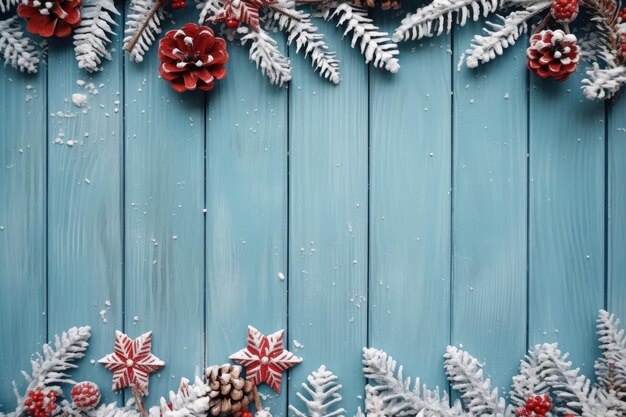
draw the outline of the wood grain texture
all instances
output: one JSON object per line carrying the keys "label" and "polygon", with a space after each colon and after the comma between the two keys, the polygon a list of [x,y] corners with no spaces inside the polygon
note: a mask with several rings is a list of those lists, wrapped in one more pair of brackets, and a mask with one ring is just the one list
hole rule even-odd
{"label": "wood grain texture", "polygon": [[38,351],[46,338],[46,200],[46,65],[40,65],[38,75],[24,75],[7,66],[0,66],[0,196],[0,292],[0,333],[6,337],[0,337],[0,356],[5,359],[0,361],[0,410],[13,410],[16,402],[11,383],[15,380],[21,390],[25,385],[19,371],[30,368],[29,352]]}
{"label": "wood grain texture", "polygon": [[[122,271],[123,225],[122,208],[123,162],[122,151],[123,129],[122,65],[121,40],[115,37],[117,51],[112,62],[105,62],[106,70],[91,76],[77,67],[71,39],[55,40],[50,43],[48,60],[49,84],[55,87],[49,90],[48,141],[48,326],[50,334],[57,334],[73,326],[88,325],[92,327],[92,336],[85,360],[75,374],[77,380],[89,379],[104,387],[111,386],[111,373],[99,365],[88,365],[89,361],[97,361],[112,350],[115,330],[122,327]],[[83,108],[72,103],[72,94],[83,94],[88,101]],[[105,390],[104,401],[121,399]]]}
{"label": "wood grain texture", "polygon": [[309,373],[324,364],[339,377],[343,386],[343,406],[349,415],[354,413],[360,401],[357,397],[363,395],[364,380],[362,376],[360,351],[367,342],[367,290],[368,194],[367,190],[368,168],[368,71],[357,52],[341,39],[341,33],[330,24],[320,24],[331,46],[336,51],[340,60],[343,80],[340,86],[334,86],[311,71],[310,63],[290,48],[294,70],[294,81],[290,87],[289,140],[289,341],[293,350],[296,340],[305,347],[298,353],[306,357],[306,361],[294,368],[289,383],[289,404],[303,406],[295,395]]}
{"label": "wood grain texture", "polygon": [[[507,392],[513,376],[517,374],[518,362],[526,351],[527,209],[527,71],[522,62],[526,43],[522,40],[505,52],[507,56],[473,70],[465,68],[454,74],[453,145],[453,213],[452,224],[453,246],[452,270],[453,290],[452,343],[462,346],[486,364],[486,373],[501,392]],[[474,33],[478,33],[483,24],[472,24],[455,32],[454,59],[468,48]]]}
{"label": "wood grain texture", "polygon": [[565,83],[550,83],[531,76],[529,128],[530,132],[530,182],[529,245],[530,251],[528,324],[530,344],[558,341],[561,349],[571,353],[571,360],[587,375],[592,375],[594,360],[598,355],[594,321],[604,301],[604,162],[605,148],[603,104],[586,101],[579,89],[581,74],[575,74]]}
{"label": "wood grain texture", "polygon": [[[178,94],[167,83],[155,75],[159,64],[156,45],[147,54],[142,65],[127,61],[125,67],[125,228],[125,329],[131,338],[149,330],[153,331],[153,353],[166,362],[166,368],[151,377],[149,403],[155,403],[160,396],[178,388],[181,376],[191,379],[202,370],[205,349],[204,322],[204,96],[200,93]],[[166,20],[165,30],[181,27],[182,23],[198,19],[190,6],[186,11],[175,14],[180,23]]]}
{"label": "wood grain texture", "polygon": [[[393,75],[370,68],[370,205],[369,345],[385,350],[404,366],[405,376],[420,377],[421,383],[442,388],[447,386],[443,365],[443,354],[450,341],[450,226],[451,204],[450,198],[451,174],[451,77],[450,36],[404,43],[400,47],[400,73]],[[382,22],[384,30],[393,30],[395,19],[384,19],[381,12],[375,21]],[[424,73],[418,79],[414,75],[424,67],[438,69]]]}
{"label": "wood grain texture", "polygon": [[[207,265],[206,320],[207,364],[220,364],[228,361],[228,356],[246,345],[248,324],[267,334],[287,327],[287,184],[287,90],[272,87],[249,60],[247,48],[234,46],[229,49],[228,75],[208,97],[207,116],[206,231],[206,259]],[[270,407],[275,417],[286,415],[286,396],[269,395],[274,391],[263,385],[260,391],[272,399],[263,403]],[[281,386],[286,389],[286,377]]]}
{"label": "wood grain texture", "polygon": [[607,240],[608,248],[606,308],[626,322],[626,259],[624,255],[626,249],[626,121],[623,117],[626,113],[626,101],[620,98],[616,105],[609,107],[608,117],[607,142],[608,149],[607,160],[607,189],[608,193],[607,200]]}

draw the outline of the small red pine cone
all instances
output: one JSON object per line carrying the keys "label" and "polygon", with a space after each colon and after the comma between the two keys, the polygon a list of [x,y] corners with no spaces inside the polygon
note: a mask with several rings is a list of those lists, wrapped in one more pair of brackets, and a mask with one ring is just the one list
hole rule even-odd
{"label": "small red pine cone", "polygon": [[[580,59],[580,47],[577,43],[576,35],[570,34],[566,34],[561,30],[543,30],[540,32],[532,35],[529,46],[526,53],[527,57],[527,66],[534,73],[541,78],[552,78],[561,81],[566,80],[570,74],[574,72]],[[537,397],[537,402],[541,401],[541,397]]]}
{"label": "small red pine cone", "polygon": [[71,397],[73,402],[78,409],[84,411],[91,410],[100,402],[101,396],[100,390],[97,384],[89,381],[85,381],[75,384],[71,391]]}
{"label": "small red pine cone", "polygon": [[226,50],[226,43],[223,38],[215,37],[212,29],[205,26],[198,26],[190,22],[178,30],[170,31],[160,40],[158,54],[162,63],[158,69],[163,78],[171,83],[173,89],[179,92],[198,89],[204,91],[209,91],[213,89],[215,80],[222,80],[226,75],[225,65],[228,60],[228,54]]}
{"label": "small red pine cone", "polygon": [[55,0],[51,1],[41,0],[25,0],[17,7],[17,14],[27,20],[27,28],[29,32],[45,37],[66,37],[70,35],[74,26],[78,25],[81,17],[80,12],[82,5],[82,0]]}
{"label": "small red pine cone", "polygon": [[569,23],[573,21],[577,16],[579,12],[579,0],[553,0],[551,6],[550,12],[553,18],[559,23]]}
{"label": "small red pine cone", "polygon": [[57,397],[56,392],[39,387],[28,392],[24,401],[25,409],[25,414],[37,417],[50,417],[57,407],[56,405]]}

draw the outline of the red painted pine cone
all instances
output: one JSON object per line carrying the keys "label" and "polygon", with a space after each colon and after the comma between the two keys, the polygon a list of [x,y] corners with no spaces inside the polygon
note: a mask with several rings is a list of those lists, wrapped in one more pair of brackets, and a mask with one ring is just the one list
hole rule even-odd
{"label": "red painted pine cone", "polygon": [[222,80],[226,74],[225,64],[228,60],[228,54],[226,50],[226,42],[221,38],[215,37],[213,30],[205,26],[198,26],[190,22],[178,30],[169,31],[160,42],[158,54],[162,63],[158,70],[162,77],[171,83],[173,89],[179,92],[198,89],[209,92],[214,86],[215,80]]}
{"label": "red painted pine cone", "polygon": [[56,405],[57,397],[56,393],[53,391],[40,387],[28,392],[24,401],[25,410],[25,414],[35,417],[50,417],[57,407]]}
{"label": "red painted pine cone", "polygon": [[29,32],[45,37],[66,37],[70,35],[73,27],[77,25],[80,21],[80,9],[82,6],[82,0],[54,0],[50,1],[42,0],[27,0],[18,5],[17,14],[27,20],[27,28]]}
{"label": "red painted pine cone", "polygon": [[553,0],[551,7],[550,12],[552,16],[557,22],[562,23],[569,23],[573,21],[578,15],[579,11],[579,0]]}
{"label": "red painted pine cone", "polygon": [[100,390],[97,384],[89,381],[86,381],[75,384],[71,391],[71,397],[73,402],[78,409],[85,411],[92,409],[100,402],[101,396]]}
{"label": "red painted pine cone", "polygon": [[527,57],[527,65],[529,69],[541,78],[552,78],[561,81],[566,80],[570,74],[576,70],[580,57],[580,46],[578,46],[576,37],[572,34],[566,34],[561,30],[544,30],[540,32],[532,35],[529,46],[526,53]]}

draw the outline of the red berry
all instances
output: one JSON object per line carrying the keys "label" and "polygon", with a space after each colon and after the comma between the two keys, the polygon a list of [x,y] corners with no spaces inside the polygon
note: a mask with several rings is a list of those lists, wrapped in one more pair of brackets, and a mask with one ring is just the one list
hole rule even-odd
{"label": "red berry", "polygon": [[[618,16],[622,21],[626,21],[626,8],[623,8],[623,9],[619,11]],[[567,417],[567,415],[565,416]]]}
{"label": "red berry", "polygon": [[186,1],[182,0],[173,0],[171,4],[171,7],[174,9],[181,9],[186,7]]}
{"label": "red berry", "polygon": [[246,410],[245,410],[241,413],[241,417],[253,417],[253,415],[250,411]]}
{"label": "red berry", "polygon": [[233,19],[230,19],[226,21],[226,26],[229,28],[233,29],[238,27],[239,26],[239,22],[237,20]]}

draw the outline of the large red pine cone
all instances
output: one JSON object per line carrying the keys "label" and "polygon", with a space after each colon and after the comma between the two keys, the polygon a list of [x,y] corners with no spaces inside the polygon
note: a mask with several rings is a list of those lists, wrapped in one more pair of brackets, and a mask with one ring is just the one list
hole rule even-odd
{"label": "large red pine cone", "polygon": [[70,35],[74,26],[78,25],[81,17],[80,12],[82,5],[82,0],[55,0],[51,1],[39,0],[25,0],[17,7],[17,14],[27,20],[27,28],[29,32],[45,37],[66,37]]}
{"label": "large red pine cone", "polygon": [[161,76],[171,83],[173,89],[179,92],[198,89],[206,91],[213,89],[215,80],[222,80],[226,74],[225,64],[228,60],[228,54],[226,50],[226,43],[223,38],[215,37],[212,29],[205,26],[198,26],[190,22],[178,30],[170,31],[160,40],[158,54],[162,63],[159,69]]}
{"label": "large red pine cone", "polygon": [[553,0],[551,6],[550,12],[552,16],[557,22],[562,23],[569,23],[573,21],[578,15],[579,11],[579,0]]}
{"label": "large red pine cone", "polygon": [[566,34],[561,30],[543,30],[540,32],[532,35],[529,46],[526,53],[527,57],[527,67],[538,76],[542,78],[552,78],[561,81],[566,80],[569,75],[576,70],[580,57],[580,46],[577,45],[577,39],[575,35],[571,34]]}

